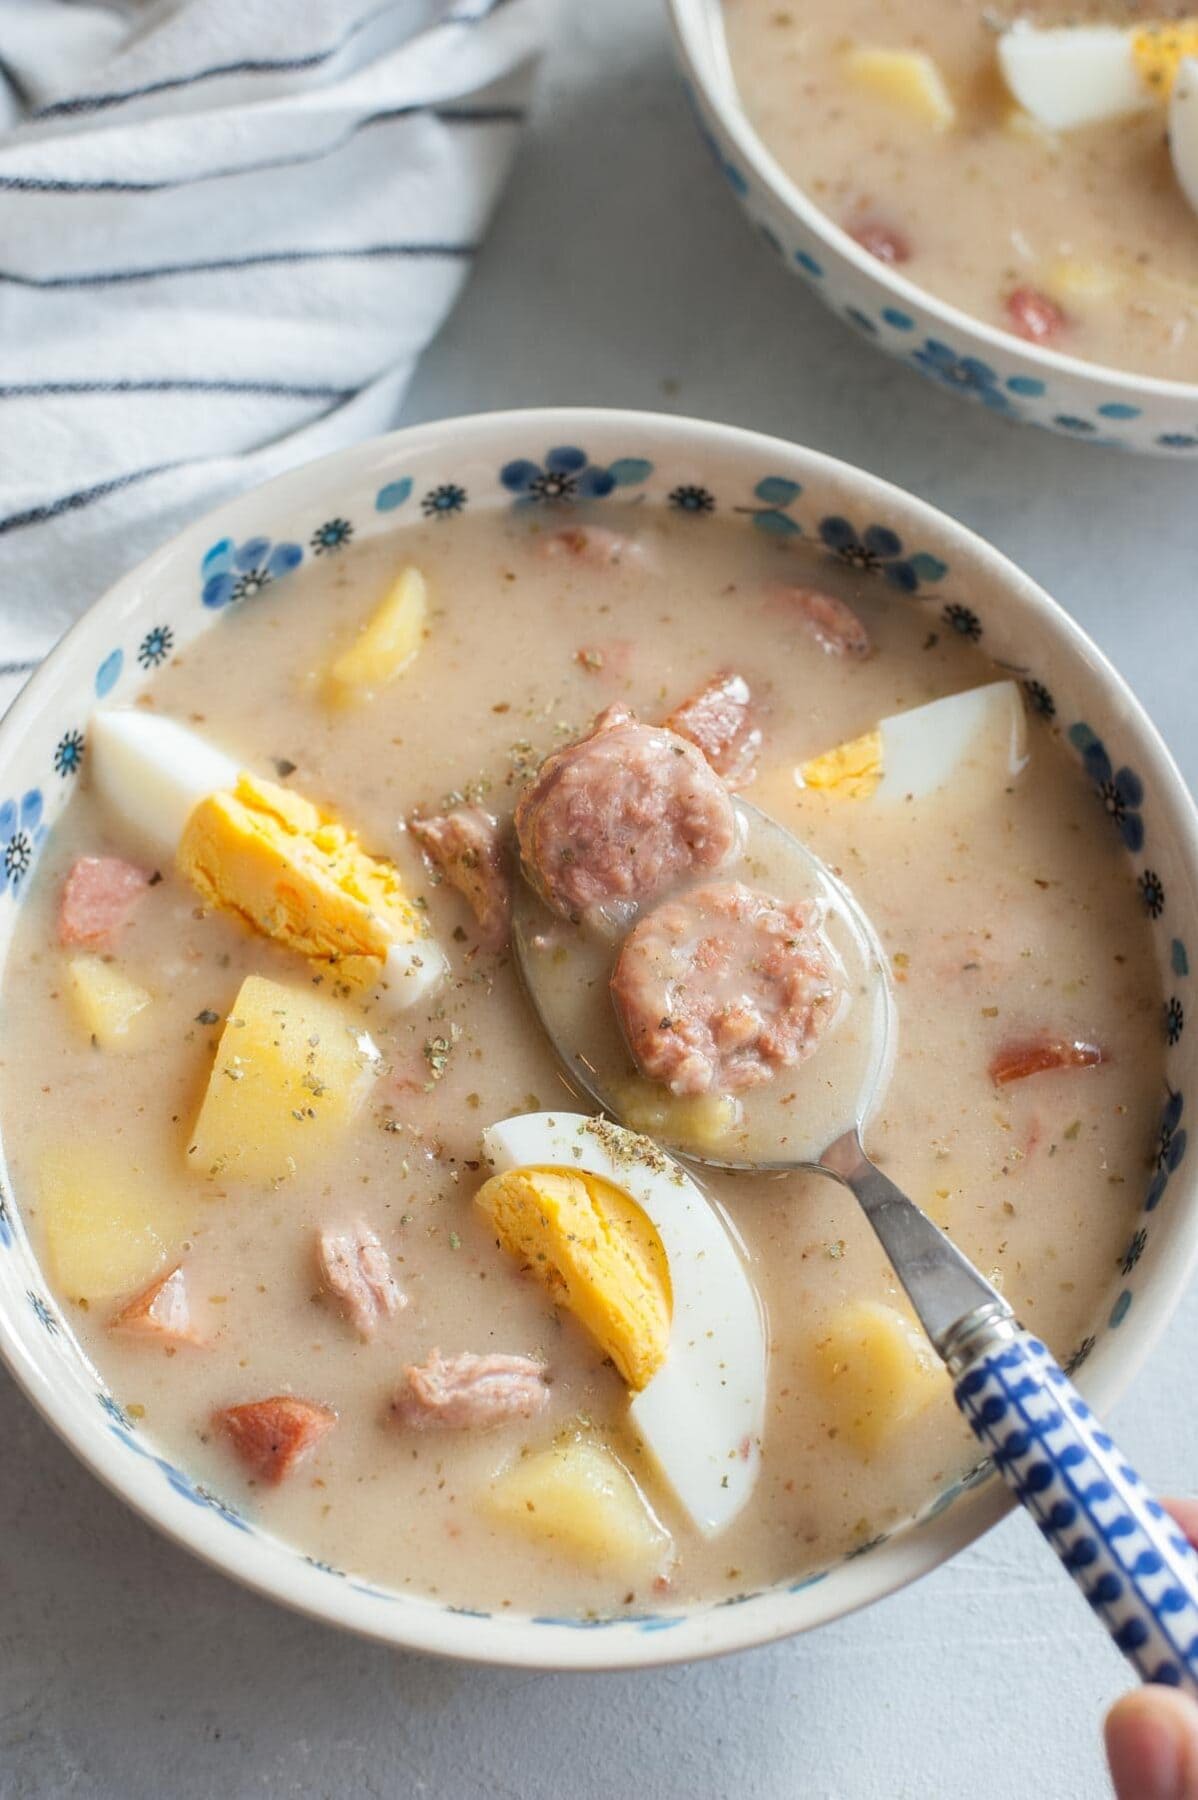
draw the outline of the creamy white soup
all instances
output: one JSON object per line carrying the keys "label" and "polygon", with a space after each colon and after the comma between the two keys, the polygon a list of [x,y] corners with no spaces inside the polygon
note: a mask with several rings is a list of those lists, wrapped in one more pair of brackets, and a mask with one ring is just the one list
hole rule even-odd
{"label": "creamy white soup", "polygon": [[[827,917],[772,866],[729,863],[732,791],[794,830],[854,891],[881,935],[899,1018],[895,1068],[868,1134],[871,1151],[1066,1360],[1092,1331],[1136,1213],[1163,1089],[1161,997],[1142,906],[1118,836],[1054,725],[970,638],[967,592],[930,609],[831,555],[715,519],[613,504],[600,511],[469,513],[340,550],[267,587],[155,673],[132,711],[91,721],[82,783],[32,876],[2,994],[0,1111],[18,1206],[79,1341],[141,1433],[218,1495],[324,1564],[464,1606],[579,1614],[716,1599],[811,1571],[910,1521],[977,1458],[892,1273],[845,1190],[814,1174],[757,1176],[673,1163],[655,1141],[699,1140],[720,1156],[756,1103],[801,1138],[849,1028]],[[583,1087],[553,1053],[522,990],[507,936],[519,840],[545,908],[548,954],[582,936],[595,967],[562,1001],[567,1030],[606,1043],[636,1139],[594,1121]]]}
{"label": "creamy white soup", "polygon": [[1184,76],[1177,102],[1171,99],[1183,60],[1198,53],[1198,23],[1178,4],[1147,8],[1118,0],[1037,0],[997,7],[978,0],[845,0],[833,6],[773,0],[723,0],[726,33],[740,100],[766,146],[800,187],[871,253],[971,316],[1028,340],[1098,363],[1180,381],[1198,380],[1198,167],[1194,70]]}

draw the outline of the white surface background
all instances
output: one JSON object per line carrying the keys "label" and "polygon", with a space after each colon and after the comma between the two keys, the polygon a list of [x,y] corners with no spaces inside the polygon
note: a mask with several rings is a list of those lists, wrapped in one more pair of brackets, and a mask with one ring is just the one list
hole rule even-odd
{"label": "white surface background", "polygon": [[[434,1796],[436,1800],[808,1800],[938,1800],[979,1790],[991,1800],[1084,1800],[1107,1793],[1097,1742],[1101,1708],[1124,1684],[1123,1666],[1027,1520],[1017,1517],[922,1585],[817,1635],[719,1663],[630,1676],[570,1678],[475,1670],[389,1654],[270,1607],[163,1543],[87,1476],[0,1375],[0,1795],[5,1800],[242,1800],[242,1796]],[[964,519],[1042,580],[1110,653],[1157,719],[1191,783],[1198,771],[1195,470],[1055,440],[970,409],[857,341],[756,240],[709,166],[683,103],[658,8],[651,0],[565,0],[533,127],[505,205],[465,299],[415,381],[405,420],[522,404],[582,402],[675,410],[775,432],[863,464]],[[1192,1403],[1198,1293],[1184,1306],[1114,1422],[1128,1451],[1161,1491],[1198,1492],[1198,1423]]]}

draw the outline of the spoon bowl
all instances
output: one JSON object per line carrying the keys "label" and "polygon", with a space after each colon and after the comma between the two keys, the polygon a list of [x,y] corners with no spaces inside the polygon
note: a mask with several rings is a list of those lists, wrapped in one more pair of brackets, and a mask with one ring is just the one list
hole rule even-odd
{"label": "spoon bowl", "polygon": [[622,935],[635,919],[576,924],[553,915],[529,882],[518,883],[513,916],[513,942],[524,985],[540,1022],[568,1072],[606,1114],[637,1126],[652,1124],[651,1135],[692,1161],[739,1172],[783,1172],[809,1168],[828,1170],[821,1160],[825,1149],[848,1131],[862,1132],[887,1091],[895,1054],[896,1018],[887,960],[873,924],[849,887],[803,841],[762,810],[736,796],[737,846],[718,876],[816,909],[834,957],[840,996],[816,1054],[765,1088],[756,1089],[721,1109],[679,1101],[640,1078],[612,1007],[597,1001],[609,983]]}

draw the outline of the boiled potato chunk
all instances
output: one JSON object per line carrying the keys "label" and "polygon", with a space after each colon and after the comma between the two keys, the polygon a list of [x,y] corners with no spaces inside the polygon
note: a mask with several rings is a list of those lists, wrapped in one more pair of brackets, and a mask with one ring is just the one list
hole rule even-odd
{"label": "boiled potato chunk", "polygon": [[495,1480],[483,1503],[492,1516],[584,1563],[615,1566],[630,1574],[655,1573],[668,1558],[672,1541],[622,1463],[607,1448],[586,1439],[573,1439],[517,1462]]}
{"label": "boiled potato chunk", "polygon": [[351,1122],[375,1076],[379,1059],[374,1044],[349,1013],[335,1001],[252,975],[244,981],[222,1031],[205,1095],[187,1151],[188,1168],[198,1175],[267,1184],[281,1180],[328,1151]]}
{"label": "boiled potato chunk", "polygon": [[159,1185],[108,1148],[95,1143],[55,1146],[43,1156],[38,1175],[38,1220],[44,1235],[50,1269],[57,1285],[69,1300],[106,1301],[134,1292],[148,1283],[166,1260],[170,1243],[181,1225],[177,1211],[162,1203]]}
{"label": "boiled potato chunk", "polygon": [[946,131],[955,121],[956,109],[937,64],[925,53],[859,47],[849,52],[845,60],[846,73],[852,82],[882,100],[905,111],[936,131]]}
{"label": "boiled potato chunk", "polygon": [[935,1398],[948,1392],[947,1378],[937,1357],[914,1324],[901,1312],[884,1302],[860,1301],[845,1306],[815,1346],[815,1373],[839,1436],[864,1456],[873,1453],[899,1425],[915,1416]]}
{"label": "boiled potato chunk", "polygon": [[347,700],[376,692],[387,685],[414,660],[421,646],[425,630],[428,607],[427,585],[421,572],[411,565],[405,568],[354,642],[336,658],[331,670],[331,682],[336,699]]}
{"label": "boiled potato chunk", "polygon": [[124,975],[111,963],[98,956],[86,955],[72,959],[68,967],[71,999],[77,1016],[86,1033],[105,1049],[130,1049],[136,1037],[135,1022],[151,1003],[151,994]]}
{"label": "boiled potato chunk", "polygon": [[628,1129],[678,1145],[714,1150],[724,1145],[740,1124],[743,1110],[739,1101],[731,1095],[705,1094],[694,1096],[675,1096],[659,1083],[637,1080],[626,1084],[620,1095],[620,1116]]}

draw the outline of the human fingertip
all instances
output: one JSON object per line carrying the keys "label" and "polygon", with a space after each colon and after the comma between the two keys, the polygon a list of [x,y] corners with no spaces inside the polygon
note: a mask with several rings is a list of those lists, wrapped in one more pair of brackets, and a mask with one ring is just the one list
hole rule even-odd
{"label": "human fingertip", "polygon": [[1106,1752],[1117,1800],[1198,1800],[1198,1705],[1182,1694],[1165,1687],[1147,1685],[1123,1696],[1112,1708],[1105,1723]]}

